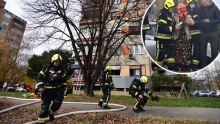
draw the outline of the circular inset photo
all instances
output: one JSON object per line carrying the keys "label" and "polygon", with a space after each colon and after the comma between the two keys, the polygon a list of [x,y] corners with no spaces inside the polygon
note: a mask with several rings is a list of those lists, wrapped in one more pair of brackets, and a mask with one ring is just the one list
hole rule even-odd
{"label": "circular inset photo", "polygon": [[144,17],[142,23],[142,41],[145,48],[148,54],[155,63],[161,67],[170,71],[178,73],[189,73],[197,71],[203,69],[213,62],[217,57],[219,53],[220,48],[219,44],[220,38],[220,11],[218,5],[220,5],[220,1],[215,0],[154,0],[151,4],[147,9]]}

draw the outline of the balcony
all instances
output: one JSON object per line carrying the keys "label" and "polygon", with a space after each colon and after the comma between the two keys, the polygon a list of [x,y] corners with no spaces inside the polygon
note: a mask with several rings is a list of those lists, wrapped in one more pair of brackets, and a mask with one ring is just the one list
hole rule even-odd
{"label": "balcony", "polygon": [[86,20],[85,19],[80,21],[80,26],[91,24],[98,24],[100,22],[99,19],[96,19],[92,20],[94,19]]}

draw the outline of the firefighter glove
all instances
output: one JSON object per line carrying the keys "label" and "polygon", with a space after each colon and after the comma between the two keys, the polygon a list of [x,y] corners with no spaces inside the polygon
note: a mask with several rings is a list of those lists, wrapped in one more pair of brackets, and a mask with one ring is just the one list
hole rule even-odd
{"label": "firefighter glove", "polygon": [[155,96],[151,98],[152,101],[156,101],[159,102],[160,98],[157,96]]}

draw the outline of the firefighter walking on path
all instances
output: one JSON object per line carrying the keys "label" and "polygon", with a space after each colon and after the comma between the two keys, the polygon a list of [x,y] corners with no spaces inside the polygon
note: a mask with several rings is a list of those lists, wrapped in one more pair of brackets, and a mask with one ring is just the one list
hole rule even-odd
{"label": "firefighter walking on path", "polygon": [[102,72],[101,77],[101,81],[100,81],[102,84],[103,97],[101,98],[98,104],[98,105],[104,109],[110,109],[110,107],[108,107],[108,103],[110,99],[111,94],[111,90],[115,87],[112,79],[111,72],[111,66],[107,66],[106,69],[106,71]]}
{"label": "firefighter walking on path", "polygon": [[[54,54],[56,55],[53,55],[50,63],[43,67],[43,69],[42,69],[37,77],[37,82],[35,91],[37,92],[41,92],[42,93],[41,100],[41,110],[38,119],[38,123],[44,123],[48,116],[49,114],[49,118],[51,121],[54,120],[54,115],[57,110],[61,107],[64,96],[64,90],[67,90],[67,86],[65,72],[64,68],[61,67],[61,65],[62,57],[58,54]],[[51,101],[53,101],[53,103],[50,108]]]}
{"label": "firefighter walking on path", "polygon": [[136,103],[134,106],[133,110],[135,113],[139,113],[139,111],[146,111],[143,108],[147,102],[148,98],[148,97],[144,95],[144,92],[150,96],[153,101],[158,101],[158,103],[160,98],[157,96],[155,96],[150,92],[146,89],[145,84],[148,83],[148,78],[146,76],[142,76],[139,80],[135,78],[132,82],[132,83],[129,90],[129,94],[131,94],[131,96],[135,99]]}
{"label": "firefighter walking on path", "polygon": [[166,0],[164,4],[164,8],[160,10],[160,11],[157,18],[157,22],[155,34],[154,39],[156,42],[156,50],[157,48],[156,57],[156,62],[160,65],[162,66],[163,65],[163,61],[165,57],[166,53],[167,55],[167,65],[169,70],[175,70],[175,55],[176,49],[172,33],[177,29],[179,30],[180,28],[176,26],[176,25],[173,20],[172,15],[172,14],[174,11],[175,3],[172,1],[174,0]]}

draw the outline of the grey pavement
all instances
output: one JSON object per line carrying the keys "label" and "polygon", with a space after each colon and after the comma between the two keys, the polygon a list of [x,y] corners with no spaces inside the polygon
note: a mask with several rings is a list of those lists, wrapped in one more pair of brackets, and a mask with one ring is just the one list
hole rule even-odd
{"label": "grey pavement", "polygon": [[[147,116],[145,115],[149,116],[149,115],[157,117],[174,118],[192,119],[195,120],[207,120],[220,123],[220,109],[218,108],[203,108],[185,107],[167,107],[151,106],[147,106],[147,103],[146,106],[143,108],[146,110],[145,112],[135,113],[132,111],[133,106],[127,106],[127,108],[126,110],[117,112],[118,113],[126,115],[134,116],[138,117],[140,115]],[[61,107],[62,108],[73,108],[76,110],[103,110],[97,105],[87,105],[83,104],[67,103],[63,103]],[[11,99],[5,98],[0,97],[0,101],[9,101],[13,102],[17,104],[21,104],[30,102],[34,102],[32,101],[24,101]],[[120,108],[121,107],[109,105],[112,109]],[[40,103],[36,103],[38,104],[34,104],[34,106],[40,106]]]}

